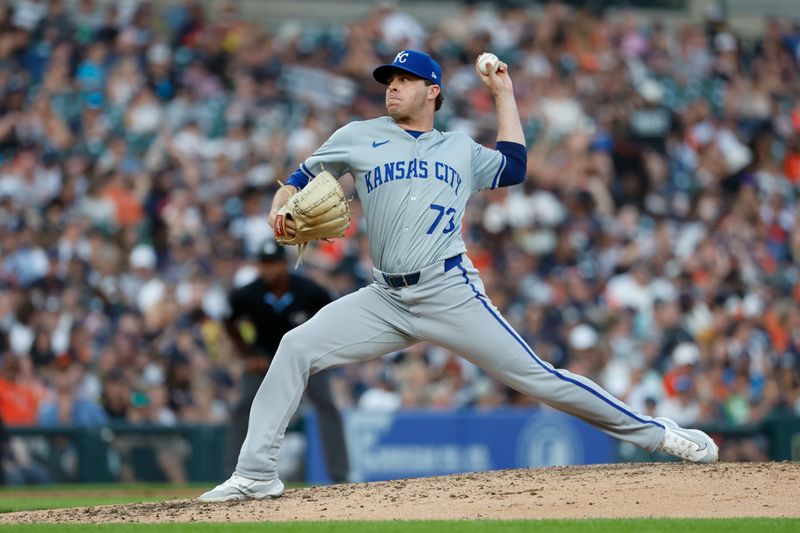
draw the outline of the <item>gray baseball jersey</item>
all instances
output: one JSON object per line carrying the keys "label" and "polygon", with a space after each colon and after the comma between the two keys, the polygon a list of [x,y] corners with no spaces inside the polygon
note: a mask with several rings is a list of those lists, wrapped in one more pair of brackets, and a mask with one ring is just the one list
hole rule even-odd
{"label": "gray baseball jersey", "polygon": [[388,117],[351,123],[336,131],[300,168],[311,178],[324,168],[338,177],[348,172],[352,174],[365,215],[372,259],[376,267],[385,272],[402,273],[416,271],[437,261],[467,251],[461,236],[461,222],[469,195],[478,190],[496,187],[506,159],[500,152],[482,147],[464,133],[429,131],[415,139]]}
{"label": "gray baseball jersey", "polygon": [[507,385],[580,418],[614,436],[654,451],[666,435],[664,426],[647,415],[639,414],[588,379],[554,367],[539,358],[488,299],[479,275],[467,256],[460,232],[466,202],[473,191],[496,187],[506,159],[499,152],[481,147],[463,134],[431,131],[415,138],[397,126],[389,117],[348,124],[336,132],[300,167],[309,178],[324,168],[337,176],[351,172],[364,207],[374,268],[374,283],[327,305],[311,319],[285,335],[252,405],[247,435],[235,470],[245,478],[270,480],[276,477],[279,450],[287,425],[298,406],[309,376],[327,368],[376,358],[422,341],[436,343],[470,360]]}

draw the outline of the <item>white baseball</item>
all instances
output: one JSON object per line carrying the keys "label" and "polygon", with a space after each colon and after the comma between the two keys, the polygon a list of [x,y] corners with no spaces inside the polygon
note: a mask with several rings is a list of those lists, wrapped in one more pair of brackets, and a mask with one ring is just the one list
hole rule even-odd
{"label": "white baseball", "polygon": [[478,68],[483,75],[488,75],[489,71],[487,70],[486,63],[490,63],[492,69],[496,72],[499,68],[500,62],[499,58],[495,54],[488,52],[484,52],[477,58]]}

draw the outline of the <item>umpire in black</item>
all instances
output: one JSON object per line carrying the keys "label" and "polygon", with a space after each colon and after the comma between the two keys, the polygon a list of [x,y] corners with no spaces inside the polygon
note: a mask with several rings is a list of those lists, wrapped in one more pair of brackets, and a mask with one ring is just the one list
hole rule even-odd
{"label": "umpire in black", "polygon": [[[234,410],[227,446],[226,466],[230,471],[236,466],[238,453],[246,435],[251,405],[283,335],[307,320],[332,300],[330,293],[311,280],[290,272],[284,247],[268,239],[259,251],[259,277],[252,282],[232,291],[229,296],[230,313],[224,324],[240,355],[245,356],[246,368],[240,384],[241,398]],[[321,372],[309,377],[306,394],[317,410],[326,464],[330,478],[336,483],[347,482],[349,466],[341,416],[333,402],[328,372]],[[239,329],[238,320],[247,317],[256,329],[256,339],[252,346],[245,341]]]}

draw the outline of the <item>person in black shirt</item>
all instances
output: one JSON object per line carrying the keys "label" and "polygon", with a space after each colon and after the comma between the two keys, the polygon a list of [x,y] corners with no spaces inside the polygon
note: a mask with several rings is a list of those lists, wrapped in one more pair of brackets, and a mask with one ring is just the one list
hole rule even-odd
{"label": "person in black shirt", "polygon": [[[246,435],[251,405],[283,335],[307,320],[332,300],[330,294],[315,282],[290,272],[284,247],[268,239],[259,252],[259,277],[252,282],[232,291],[229,296],[230,314],[223,323],[237,350],[246,360],[246,368],[240,384],[241,398],[233,413],[228,445],[227,468],[235,468],[238,453]],[[330,477],[336,483],[347,481],[349,466],[340,413],[333,402],[328,372],[321,372],[309,377],[306,394],[317,410],[326,463]],[[257,332],[253,345],[247,344],[237,324],[241,318],[249,319]]]}

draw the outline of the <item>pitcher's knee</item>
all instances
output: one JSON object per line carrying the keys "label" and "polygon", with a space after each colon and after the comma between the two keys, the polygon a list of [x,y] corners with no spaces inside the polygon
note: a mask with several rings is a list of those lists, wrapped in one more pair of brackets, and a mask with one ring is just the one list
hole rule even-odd
{"label": "pitcher's knee", "polygon": [[313,354],[312,343],[299,332],[297,328],[285,334],[280,342],[275,358],[276,360],[280,359],[300,365],[305,369],[309,368],[313,359]]}

